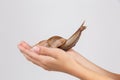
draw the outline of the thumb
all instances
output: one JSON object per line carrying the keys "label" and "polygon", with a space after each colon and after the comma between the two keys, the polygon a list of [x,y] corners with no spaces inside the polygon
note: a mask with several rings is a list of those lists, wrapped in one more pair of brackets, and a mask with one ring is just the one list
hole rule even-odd
{"label": "thumb", "polygon": [[32,50],[41,55],[44,55],[56,58],[58,58],[60,54],[62,54],[64,51],[60,49],[54,48],[50,48],[42,46],[36,46],[32,48]]}

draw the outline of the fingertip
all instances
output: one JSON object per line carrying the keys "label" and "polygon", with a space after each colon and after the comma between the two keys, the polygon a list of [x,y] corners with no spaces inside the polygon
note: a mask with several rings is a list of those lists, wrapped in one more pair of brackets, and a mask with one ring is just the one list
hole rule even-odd
{"label": "fingertip", "polygon": [[22,52],[24,49],[24,47],[22,45],[18,45],[18,47]]}
{"label": "fingertip", "polygon": [[24,45],[24,42],[20,42],[17,46],[21,51],[22,49],[22,51],[26,49]]}
{"label": "fingertip", "polygon": [[17,46],[18,48],[22,46],[22,45],[21,41]]}
{"label": "fingertip", "polygon": [[39,53],[40,49],[40,47],[36,46],[34,46],[31,50],[35,52]]}
{"label": "fingertip", "polygon": [[23,41],[22,41],[17,45],[20,45],[26,48],[27,49],[31,49],[32,48],[27,42]]}
{"label": "fingertip", "polygon": [[35,48],[36,52],[38,52],[40,54],[46,54],[47,52],[46,48],[48,47],[40,46],[36,46]]}
{"label": "fingertip", "polygon": [[17,44],[18,47],[22,45],[24,45],[22,44],[26,42],[24,41],[20,41],[22,42],[19,42],[18,46]]}
{"label": "fingertip", "polygon": [[34,50],[35,52],[43,55],[47,55],[50,51],[48,47],[40,46],[36,46],[32,48],[33,52]]}

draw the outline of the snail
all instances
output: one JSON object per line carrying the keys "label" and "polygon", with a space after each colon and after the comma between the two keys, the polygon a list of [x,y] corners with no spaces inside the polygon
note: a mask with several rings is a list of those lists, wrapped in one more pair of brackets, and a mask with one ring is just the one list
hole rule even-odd
{"label": "snail", "polygon": [[58,48],[62,49],[66,51],[70,49],[75,46],[79,39],[81,35],[82,31],[86,29],[86,25],[85,27],[84,24],[86,22],[83,22],[79,29],[73,34],[70,38],[66,39],[62,37],[58,36],[53,36],[46,40],[43,40],[36,44],[34,45],[37,46],[35,45],[39,46],[43,46],[47,47]]}

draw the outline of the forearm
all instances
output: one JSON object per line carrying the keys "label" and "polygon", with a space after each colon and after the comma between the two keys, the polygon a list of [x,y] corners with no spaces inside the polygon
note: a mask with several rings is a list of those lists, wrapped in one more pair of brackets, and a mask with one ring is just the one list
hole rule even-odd
{"label": "forearm", "polygon": [[108,77],[97,73],[86,68],[82,66],[80,66],[76,64],[77,65],[71,66],[70,65],[69,69],[68,73],[79,78],[79,79],[86,80],[112,80],[112,79]]}
{"label": "forearm", "polygon": [[86,59],[87,58],[82,57],[79,61],[80,61],[80,65],[82,65],[87,68],[97,73],[110,77],[116,80],[119,80],[120,78],[120,76],[116,74],[106,70],[100,67]]}
{"label": "forearm", "polygon": [[77,54],[70,54],[75,57],[76,61],[81,65],[88,69],[100,74],[110,77],[116,80],[119,80],[120,78],[120,76],[114,73],[108,71],[98,66],[91,62],[81,55],[79,53],[75,52]]}

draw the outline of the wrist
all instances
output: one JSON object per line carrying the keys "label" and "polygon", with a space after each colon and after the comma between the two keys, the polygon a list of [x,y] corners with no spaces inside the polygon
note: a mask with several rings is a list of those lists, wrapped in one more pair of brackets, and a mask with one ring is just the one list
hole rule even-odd
{"label": "wrist", "polygon": [[[87,74],[86,76],[86,70],[82,67],[84,66],[82,66],[75,62],[76,63],[74,63],[67,67],[67,69],[66,73],[67,73],[74,76],[84,80],[84,78],[86,78]],[[85,74],[84,75],[84,73],[85,73]],[[86,80],[86,79],[85,79],[85,80]]]}

